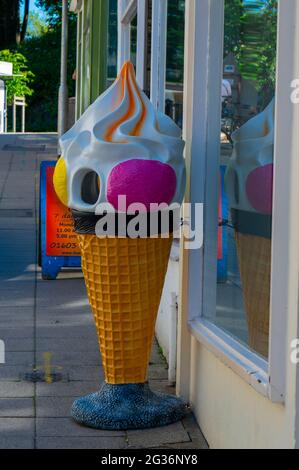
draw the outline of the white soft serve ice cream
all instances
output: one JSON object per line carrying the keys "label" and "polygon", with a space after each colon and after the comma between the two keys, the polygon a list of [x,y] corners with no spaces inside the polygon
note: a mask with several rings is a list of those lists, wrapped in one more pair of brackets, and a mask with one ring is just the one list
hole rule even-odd
{"label": "white soft serve ice cream", "polygon": [[169,117],[155,110],[148,98],[137,85],[133,64],[126,62],[114,84],[91,105],[75,124],[60,140],[62,155],[56,166],[54,177],[54,184],[56,192],[63,203],[74,210],[94,213],[99,203],[109,203],[117,210],[122,210],[118,205],[118,196],[126,196],[127,206],[134,202],[142,203],[149,212],[151,203],[182,203],[185,187],[185,168],[183,156],[184,143],[181,137],[181,130]]}
{"label": "white soft serve ice cream", "polygon": [[259,114],[245,123],[242,127],[233,133],[232,137],[234,145],[233,153],[227,168],[225,180],[225,184],[230,203],[231,208],[238,210],[253,212],[266,215],[272,214],[272,193],[273,171],[274,126],[274,98],[267,107]]}

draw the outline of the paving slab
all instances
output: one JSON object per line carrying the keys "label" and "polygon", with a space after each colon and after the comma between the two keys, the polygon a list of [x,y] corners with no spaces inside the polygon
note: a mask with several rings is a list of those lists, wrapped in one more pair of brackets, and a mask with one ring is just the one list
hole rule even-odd
{"label": "paving slab", "polygon": [[114,437],[121,436],[125,436],[125,432],[121,431],[117,431],[99,430],[86,427],[79,425],[73,420],[70,418],[36,418],[37,437],[47,437],[45,436],[54,437],[72,437],[88,437],[86,436],[95,437],[109,436]]}
{"label": "paving slab", "polygon": [[8,440],[23,437],[33,437],[34,433],[34,428],[35,424],[34,422],[34,418],[4,418],[0,417],[0,437]]}
{"label": "paving slab", "polygon": [[28,366],[33,364],[34,362],[34,352],[32,351],[6,351],[5,354],[5,363],[9,366],[17,365],[21,365]]}
{"label": "paving slab", "polygon": [[10,450],[11,449],[15,449],[13,450],[20,449],[33,449],[35,448],[34,439],[33,433],[32,432],[32,437],[25,436],[17,437],[13,435],[8,436],[0,435],[0,449]]}
{"label": "paving slab", "polygon": [[[58,382],[54,382],[50,384],[44,383],[36,383],[36,397],[62,397],[83,396],[94,392],[100,389],[100,381],[101,380],[93,382],[87,381]],[[61,372],[63,373],[63,369]]]}
{"label": "paving slab", "polygon": [[31,383],[23,381],[1,381],[0,384],[0,397],[3,398],[29,398],[34,397],[34,385]]}
{"label": "paving slab", "polygon": [[21,338],[17,339],[13,338],[10,338],[5,340],[5,351],[8,352],[12,351],[15,352],[33,352],[35,347],[33,338]]}
{"label": "paving slab", "polygon": [[78,396],[73,396],[63,397],[59,396],[45,397],[40,397],[40,396],[36,398],[36,413],[37,417],[50,417],[52,418],[61,417],[70,418],[70,413],[71,407],[73,403]]}
{"label": "paving slab", "polygon": [[74,366],[66,367],[65,370],[66,370],[70,380],[73,381],[90,381],[95,383],[99,382],[101,384],[104,379],[104,372],[102,367],[98,365],[99,366],[83,366],[79,365],[81,366]]}
{"label": "paving slab", "polygon": [[171,425],[153,429],[133,431],[127,431],[127,435],[129,448],[148,448],[167,444],[171,444],[182,443],[191,441],[190,437],[180,421]]}
{"label": "paving slab", "polygon": [[0,398],[0,417],[34,417],[35,414],[33,398]]}
{"label": "paving slab", "polygon": [[126,449],[127,445],[125,437],[115,436],[111,437],[105,436],[101,436],[99,437],[38,437],[36,445],[37,449],[106,449]]}
{"label": "paving slab", "polygon": [[[51,356],[50,357],[51,364],[55,365],[56,367],[63,366],[74,365],[78,364],[83,365],[96,366],[100,364],[101,360],[100,352],[98,350],[76,351],[51,351],[44,351],[46,352],[50,352]],[[42,352],[38,351],[36,355],[36,360],[40,365],[43,361],[44,357]]]}
{"label": "paving slab", "polygon": [[13,366],[9,366],[4,364],[0,364],[0,382],[4,382],[3,381],[7,382],[16,381],[20,381],[24,374],[24,367],[23,365]]}

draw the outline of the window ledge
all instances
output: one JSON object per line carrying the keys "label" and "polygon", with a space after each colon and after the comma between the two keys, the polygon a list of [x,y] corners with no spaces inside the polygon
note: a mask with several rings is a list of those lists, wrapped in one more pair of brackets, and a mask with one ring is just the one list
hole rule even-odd
{"label": "window ledge", "polygon": [[207,320],[201,318],[189,322],[189,328],[192,335],[220,360],[256,390],[260,394],[276,402],[283,402],[283,397],[273,393],[271,385],[269,381],[268,369],[268,365],[267,361],[248,349],[228,334]]}

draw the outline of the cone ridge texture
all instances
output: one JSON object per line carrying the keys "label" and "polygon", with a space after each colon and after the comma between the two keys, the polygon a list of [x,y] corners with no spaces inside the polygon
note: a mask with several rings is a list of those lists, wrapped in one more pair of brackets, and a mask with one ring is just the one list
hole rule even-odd
{"label": "cone ridge texture", "polygon": [[271,256],[271,239],[257,236],[236,233],[236,238],[239,266],[242,284],[244,302],[246,311],[249,339],[249,346],[264,357],[268,357],[269,329],[270,297]]}
{"label": "cone ridge texture", "polygon": [[95,235],[78,235],[82,258],[82,266],[89,300],[94,315],[102,356],[106,382],[110,384],[144,383],[146,379],[148,366],[154,334],[155,323],[165,278],[171,246],[172,238],[100,238]]}

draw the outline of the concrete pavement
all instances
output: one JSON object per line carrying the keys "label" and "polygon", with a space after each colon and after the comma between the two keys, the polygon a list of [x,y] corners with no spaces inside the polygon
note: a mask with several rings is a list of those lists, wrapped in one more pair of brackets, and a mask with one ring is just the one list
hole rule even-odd
{"label": "concrete pavement", "polygon": [[[43,281],[37,266],[38,232],[39,165],[41,160],[56,159],[57,137],[50,134],[0,135],[0,339],[5,341],[6,356],[5,364],[0,364],[0,448],[144,448],[206,448],[206,443],[192,415],[188,415],[183,421],[166,427],[152,430],[120,432],[99,431],[79,426],[69,416],[71,403],[77,397],[97,390],[103,377],[95,330],[81,271],[66,271],[60,274],[56,281]],[[152,355],[149,376],[152,388],[174,394],[174,389],[167,385],[167,366],[155,343]],[[56,380],[49,384],[44,382],[34,382],[32,373],[36,369],[42,372],[49,367]]]}

